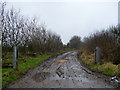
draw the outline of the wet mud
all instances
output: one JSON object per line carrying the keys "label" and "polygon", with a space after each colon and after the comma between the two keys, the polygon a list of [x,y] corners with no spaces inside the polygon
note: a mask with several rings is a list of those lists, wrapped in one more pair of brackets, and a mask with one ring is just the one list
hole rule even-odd
{"label": "wet mud", "polygon": [[58,56],[54,58],[51,58],[38,66],[38,67],[34,69],[29,71],[26,75],[19,80],[12,84],[7,87],[10,88],[113,88],[113,86],[106,82],[102,77],[98,78],[97,75],[92,72],[81,65],[77,58],[77,51],[71,51],[73,52],[68,52],[64,54]]}

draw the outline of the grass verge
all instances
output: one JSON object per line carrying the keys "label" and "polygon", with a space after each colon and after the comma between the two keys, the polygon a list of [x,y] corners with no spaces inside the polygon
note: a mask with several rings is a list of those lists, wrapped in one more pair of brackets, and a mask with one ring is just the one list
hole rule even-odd
{"label": "grass verge", "polygon": [[106,75],[113,76],[120,76],[120,64],[118,65],[116,65],[110,62],[108,62],[101,64],[95,64],[95,59],[94,61],[95,56],[94,58],[95,55],[93,54],[89,55],[85,53],[81,53],[83,54],[79,55],[79,57],[83,64],[84,64],[90,69],[93,71],[102,73]]}
{"label": "grass verge", "polygon": [[56,55],[60,55],[59,54],[67,52],[68,51],[59,51],[61,52],[50,54],[52,55],[41,55],[34,58],[29,59],[31,58],[23,58],[23,57],[18,59],[18,64],[19,62],[17,69],[17,70],[12,69],[14,68],[2,68],[2,87],[8,86],[7,85],[15,80],[19,79],[21,76],[26,74],[28,70],[32,69],[38,66],[38,64],[47,59],[50,57],[52,57]]}
{"label": "grass verge", "polygon": [[26,60],[27,61],[21,64],[18,64],[18,66],[17,70],[15,70],[12,68],[2,68],[2,85],[3,87],[7,85],[11,82],[21,77],[22,75],[26,74],[26,73],[29,69],[33,69],[33,68],[37,67],[38,64],[44,60],[50,57],[50,55],[40,55],[42,56],[38,56],[38,57]]}

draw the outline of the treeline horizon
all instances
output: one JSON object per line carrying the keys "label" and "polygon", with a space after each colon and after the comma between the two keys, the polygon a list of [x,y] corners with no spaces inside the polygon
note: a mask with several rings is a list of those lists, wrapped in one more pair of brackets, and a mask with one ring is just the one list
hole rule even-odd
{"label": "treeline horizon", "polygon": [[2,50],[4,54],[8,52],[13,51],[13,47],[18,47],[20,53],[25,54],[26,52],[37,53],[39,54],[53,52],[59,51],[63,48],[63,44],[61,40],[60,36],[55,33],[49,31],[44,24],[38,24],[37,19],[38,18],[29,18],[25,17],[20,14],[20,11],[16,11],[14,8],[8,9],[6,9],[6,3],[0,3],[0,8],[1,8],[0,12],[1,18],[2,38]]}
{"label": "treeline horizon", "polygon": [[96,51],[94,51],[97,46],[100,47],[101,51],[101,54],[102,62],[111,62],[115,64],[120,64],[120,25],[112,26],[106,29],[107,30],[97,31],[95,32],[86,37],[85,36],[83,40],[82,41],[80,36],[75,36],[71,37],[71,38],[67,44],[68,45],[64,45],[62,41],[60,36],[55,33],[49,31],[44,24],[38,24],[37,19],[38,18],[28,18],[21,15],[20,11],[15,11],[17,10],[13,8],[9,9],[6,9],[6,3],[0,3],[1,26],[2,32],[2,50],[4,55],[7,55],[7,52],[11,52],[13,51],[13,47],[16,46],[18,47],[20,53],[24,55],[26,55],[26,53],[29,53],[48,54],[52,52],[58,52],[61,50],[69,49],[74,50],[82,50],[87,53],[90,54],[94,53]]}

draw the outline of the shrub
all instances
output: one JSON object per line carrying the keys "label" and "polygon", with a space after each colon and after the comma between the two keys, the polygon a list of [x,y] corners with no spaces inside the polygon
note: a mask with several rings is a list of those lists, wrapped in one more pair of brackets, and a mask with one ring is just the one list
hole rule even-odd
{"label": "shrub", "polygon": [[[119,30],[117,26],[116,27],[112,27],[107,29],[108,30],[104,30],[100,32],[95,32],[97,33],[92,34],[89,36],[85,38],[84,37],[83,45],[85,52],[88,52],[86,53],[90,54],[94,53],[94,48],[95,50],[96,46],[100,47],[101,51],[101,57],[103,61],[103,63],[106,62],[111,62],[117,65],[118,64],[120,64],[120,53],[119,55],[120,51],[120,38],[119,34],[120,28],[119,26]],[[118,34],[115,33],[117,32]]]}

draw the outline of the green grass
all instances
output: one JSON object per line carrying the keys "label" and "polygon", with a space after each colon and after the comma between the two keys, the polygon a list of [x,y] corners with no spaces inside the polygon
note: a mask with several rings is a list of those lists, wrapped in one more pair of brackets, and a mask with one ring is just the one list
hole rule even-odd
{"label": "green grass", "polygon": [[1,86],[2,80],[2,68],[0,68],[0,88],[2,88],[2,84]]}
{"label": "green grass", "polygon": [[38,56],[38,57],[26,60],[27,61],[21,64],[18,64],[18,66],[17,70],[15,70],[12,68],[3,68],[2,71],[2,85],[3,87],[7,85],[11,82],[19,78],[23,75],[27,73],[26,72],[30,69],[34,69],[33,68],[37,67],[38,64],[44,60],[50,57],[50,55],[40,55],[42,56]]}
{"label": "green grass", "polygon": [[23,74],[25,74],[29,68],[30,69],[35,68],[39,63],[46,59],[50,57],[50,55],[41,55],[43,56],[39,56],[36,58],[30,59],[25,62],[26,63],[20,64],[18,66],[18,71]]}
{"label": "green grass", "polygon": [[[59,51],[61,52],[50,54],[52,55],[41,55],[34,58],[29,58],[19,57],[18,60],[18,65],[17,70],[15,70],[12,68],[2,68],[2,86],[4,87],[15,80],[19,79],[19,77],[20,79],[22,75],[26,74],[28,70],[32,69],[38,66],[38,64],[45,60],[45,59],[49,59],[47,58],[63,53],[68,52],[66,51]],[[12,58],[10,61],[10,58],[6,58],[8,59],[8,62],[2,62],[8,65],[11,65],[12,63]]]}
{"label": "green grass", "polygon": [[119,75],[119,72],[118,65],[115,65],[110,62],[100,65],[93,64],[89,64],[88,67],[94,71],[99,72],[101,72],[106,75],[114,76]]}

